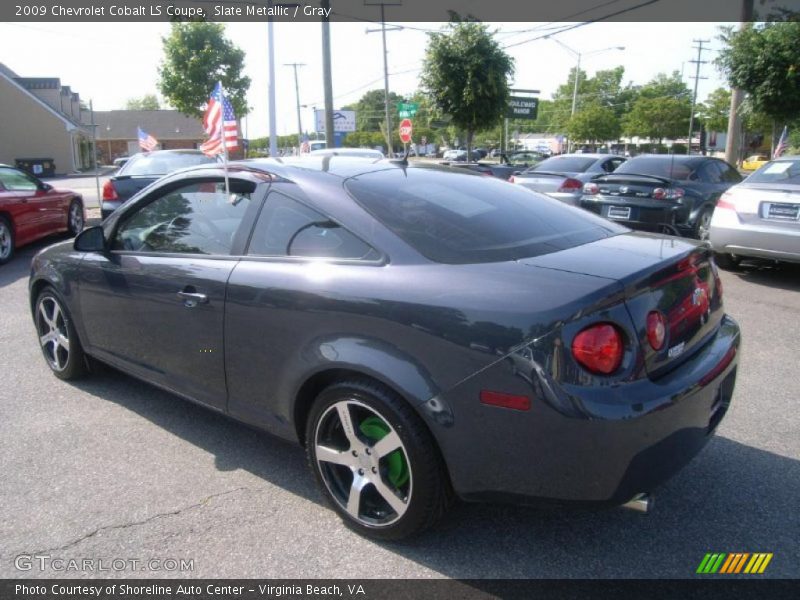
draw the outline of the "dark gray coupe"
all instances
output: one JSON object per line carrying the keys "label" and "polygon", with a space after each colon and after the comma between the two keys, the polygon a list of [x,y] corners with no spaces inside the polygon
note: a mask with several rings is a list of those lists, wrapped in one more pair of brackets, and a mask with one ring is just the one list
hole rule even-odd
{"label": "dark gray coupe", "polygon": [[322,491],[347,524],[362,533],[384,539],[404,538],[434,524],[455,496],[467,500],[564,501],[612,505],[647,502],[647,494],[682,467],[703,447],[729,407],[736,377],[739,328],[723,311],[721,285],[708,248],[696,242],[637,232],[505,181],[440,167],[329,156],[297,162],[266,160],[233,163],[226,174],[217,163],[169,174],[123,205],[100,227],[89,228],[74,240],[43,249],[32,261],[30,304],[44,358],[56,376],[67,380],[85,374],[98,360],[205,406],[304,445]]}

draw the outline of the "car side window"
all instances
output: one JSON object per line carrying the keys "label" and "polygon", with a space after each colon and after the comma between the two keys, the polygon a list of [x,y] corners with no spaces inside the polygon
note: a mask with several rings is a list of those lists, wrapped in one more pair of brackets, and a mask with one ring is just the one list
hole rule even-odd
{"label": "car side window", "polygon": [[723,181],[733,183],[738,183],[742,181],[742,177],[736,170],[726,163],[718,162],[717,164],[722,172],[722,177]]}
{"label": "car side window", "polygon": [[379,253],[354,235],[320,213],[278,192],[272,192],[268,197],[256,224],[248,250],[248,255],[280,257],[292,256],[303,257],[366,260],[375,260],[379,258]]}
{"label": "car side window", "polygon": [[5,189],[9,191],[36,191],[38,188],[37,182],[22,172],[12,169],[4,168],[0,170],[0,182]]}
{"label": "car side window", "polygon": [[169,191],[164,195],[145,205],[125,219],[117,230],[112,243],[113,250],[155,253],[181,253],[211,255],[225,255],[230,254],[234,238],[250,202],[250,194],[234,193],[226,194],[223,181],[205,181],[192,183]]}
{"label": "car side window", "polygon": [[720,183],[723,181],[721,169],[715,161],[709,161],[699,167],[698,171],[701,181],[708,183]]}

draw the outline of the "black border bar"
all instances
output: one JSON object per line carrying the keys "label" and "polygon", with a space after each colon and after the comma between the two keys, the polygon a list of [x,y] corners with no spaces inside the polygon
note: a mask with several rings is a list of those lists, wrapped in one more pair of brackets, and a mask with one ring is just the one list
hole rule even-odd
{"label": "black border bar", "polygon": [[[742,20],[742,0],[330,0],[329,20],[333,22],[373,22],[379,20],[380,4],[384,2],[387,22],[448,22],[455,16],[489,22],[551,22],[555,23],[608,21],[617,22],[733,22]],[[0,5],[0,21],[11,22],[149,22],[198,19],[223,22],[234,21],[264,22],[270,17],[277,22],[317,22],[321,20],[320,10],[324,3],[320,0],[1,0]],[[800,0],[754,0],[754,21],[783,20],[792,15],[800,15]]]}

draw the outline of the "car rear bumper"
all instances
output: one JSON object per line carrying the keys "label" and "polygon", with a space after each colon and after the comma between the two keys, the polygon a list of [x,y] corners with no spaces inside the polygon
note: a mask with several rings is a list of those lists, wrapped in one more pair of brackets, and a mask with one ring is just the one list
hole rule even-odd
{"label": "car rear bumper", "polygon": [[113,201],[103,200],[101,204],[101,217],[104,219],[110,215],[118,208],[122,205],[123,201],[119,200]]}
{"label": "car rear bumper", "polygon": [[[689,209],[683,205],[674,202],[642,199],[638,201],[633,199],[608,197],[598,195],[592,196],[583,195],[580,199],[578,205],[583,208],[611,220],[637,230],[654,231],[659,231],[664,224],[683,229],[688,227],[687,220],[689,216]],[[610,217],[609,210],[613,207],[630,210],[628,219]]]}
{"label": "car rear bumper", "polygon": [[[457,494],[466,500],[508,500],[516,502],[550,501],[615,505],[626,502],[639,493],[648,493],[683,468],[703,447],[727,411],[735,384],[740,334],[737,322],[726,316],[712,339],[688,360],[656,381],[645,379],[605,389],[558,385],[548,378],[555,366],[542,367],[535,365],[527,374],[503,361],[470,379],[443,396],[433,399],[438,411],[430,426],[437,436]],[[527,379],[531,410],[521,411],[482,405],[478,401],[480,389],[497,389],[497,385],[513,386],[509,378],[513,374]],[[450,420],[441,417],[446,409],[452,411]]]}
{"label": "car rear bumper", "polygon": [[753,257],[783,261],[800,262],[800,224],[796,224],[796,230],[788,229],[787,224],[781,223],[773,224],[769,222],[743,224],[734,211],[724,210],[717,210],[711,223],[709,239],[715,252],[732,254],[744,257]]}

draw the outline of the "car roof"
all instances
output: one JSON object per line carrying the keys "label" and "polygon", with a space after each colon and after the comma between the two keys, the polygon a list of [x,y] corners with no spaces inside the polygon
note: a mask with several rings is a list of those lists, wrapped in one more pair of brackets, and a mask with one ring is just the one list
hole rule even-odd
{"label": "car roof", "polygon": [[596,159],[616,157],[621,158],[625,158],[623,156],[607,153],[572,153],[566,154],[555,155],[548,158],[555,159],[567,157],[568,158],[587,158]]}
{"label": "car roof", "polygon": [[[289,181],[313,178],[319,180],[341,180],[366,174],[394,169],[427,169],[454,172],[454,168],[436,163],[422,162],[406,162],[401,159],[366,160],[357,157],[330,155],[308,155],[303,157],[269,158],[259,158],[233,161],[228,163],[230,169],[258,171]],[[210,163],[186,168],[176,171],[182,174],[206,170],[222,170],[223,163]]]}

